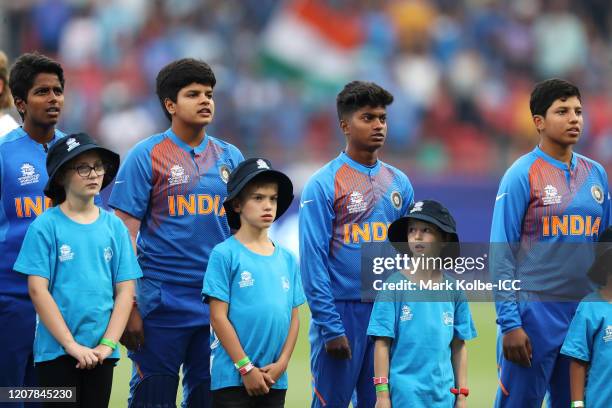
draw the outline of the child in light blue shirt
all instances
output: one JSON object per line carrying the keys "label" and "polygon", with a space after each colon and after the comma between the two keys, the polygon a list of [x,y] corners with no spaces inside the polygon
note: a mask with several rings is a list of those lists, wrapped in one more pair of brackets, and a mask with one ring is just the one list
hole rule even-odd
{"label": "child in light blue shirt", "polygon": [[268,238],[268,230],[272,223],[286,211],[294,197],[292,183],[286,175],[270,168],[270,163],[266,159],[255,158],[244,161],[231,173],[228,183],[228,196],[224,204],[229,226],[237,232],[213,249],[205,274],[202,294],[205,301],[210,303],[211,324],[213,331],[211,338],[211,387],[214,407],[233,407],[240,402],[246,406],[283,407],[288,383],[286,369],[297,339],[299,324],[297,307],[305,302],[296,259],[291,253]]}
{"label": "child in light blue shirt", "polygon": [[30,226],[14,267],[16,271],[28,275],[28,290],[38,316],[34,345],[34,359],[41,387],[76,387],[77,407],[106,407],[110,398],[113,368],[119,357],[118,342],[127,322],[134,296],[134,280],[142,276],[130,242],[127,229],[117,217],[94,204],[94,197],[114,178],[119,164],[119,155],[98,146],[87,134],[73,134],[58,140],[49,151],[47,159],[48,182],[44,191],[55,206],[41,215]]}
{"label": "child in light blue shirt", "polygon": [[[469,393],[467,385],[467,352],[464,341],[475,337],[476,333],[465,294],[457,289],[435,294],[428,294],[418,290],[412,294],[408,292],[386,290],[379,293],[375,301],[367,333],[375,339],[374,366],[375,372],[374,383],[377,393],[376,407],[433,408],[464,407]],[[454,220],[446,208],[436,201],[426,200],[414,203],[409,209],[409,214],[393,222],[389,228],[389,239],[399,249],[402,243],[408,242],[408,252],[412,257],[435,258],[456,258],[459,254],[458,238]],[[452,278],[446,276],[440,270],[417,267],[416,270],[397,272],[390,277],[388,282],[412,281],[453,282]]]}
{"label": "child in light blue shirt", "polygon": [[573,319],[562,347],[561,353],[572,358],[570,365],[570,376],[572,407],[608,407],[612,400],[612,388],[609,383],[612,375],[612,227],[608,227],[600,238],[597,250],[597,257],[589,272],[589,277],[596,283],[603,286],[597,291],[590,294],[581,301]]}

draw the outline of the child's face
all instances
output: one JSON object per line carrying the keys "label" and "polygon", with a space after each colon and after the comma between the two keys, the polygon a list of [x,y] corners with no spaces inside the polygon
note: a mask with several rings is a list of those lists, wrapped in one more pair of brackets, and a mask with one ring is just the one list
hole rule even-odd
{"label": "child's face", "polygon": [[235,209],[240,215],[241,225],[247,224],[253,227],[261,229],[270,227],[276,216],[278,192],[278,187],[276,183],[268,183],[250,190],[247,194],[242,203],[237,204]]}
{"label": "child's face", "polygon": [[386,109],[383,107],[371,107],[367,106],[359,109],[353,113],[345,120],[341,120],[341,127],[345,135],[347,135],[349,143],[359,150],[371,151],[372,152],[381,148],[384,144],[387,132]]}
{"label": "child's face", "polygon": [[180,89],[177,95],[177,101],[166,100],[166,106],[174,121],[177,120],[188,126],[197,127],[206,127],[212,120],[214,115],[215,107],[213,97],[213,89],[210,85],[206,85],[197,83],[193,83]]}
{"label": "child's face", "polygon": [[414,256],[437,257],[444,246],[443,239],[443,235],[439,228],[432,224],[424,221],[410,219],[408,225],[407,239],[409,247]]}
{"label": "child's face", "polygon": [[66,197],[73,196],[83,199],[91,199],[100,192],[104,176],[105,170],[104,164],[99,154],[93,150],[80,155],[67,164],[67,170],[64,177],[64,187],[66,191]]}

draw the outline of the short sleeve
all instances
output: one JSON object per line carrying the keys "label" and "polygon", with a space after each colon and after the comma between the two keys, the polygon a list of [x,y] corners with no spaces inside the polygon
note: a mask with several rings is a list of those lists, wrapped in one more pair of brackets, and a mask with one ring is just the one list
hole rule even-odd
{"label": "short sleeve", "polygon": [[122,211],[140,220],[144,218],[150,199],[150,195],[152,187],[152,168],[150,156],[145,148],[142,144],[138,144],[132,150],[122,164],[117,174],[109,200],[109,206]]}
{"label": "short sleeve", "polygon": [[54,261],[56,259],[54,247],[54,241],[51,230],[47,229],[41,222],[34,222],[29,227],[27,231],[20,251],[13,269],[18,272],[28,275],[36,275],[51,280],[51,276],[53,271]]}
{"label": "short sleeve", "polygon": [[119,225],[119,238],[117,243],[118,259],[114,273],[115,276],[114,283],[141,278],[142,277],[142,273],[132,246],[128,230],[117,217],[116,221]]}
{"label": "short sleeve", "polygon": [[592,341],[592,337],[589,332],[588,320],[586,314],[586,307],[585,303],[581,303],[571,323],[564,342],[561,349],[561,353],[567,356],[575,358],[587,362],[591,360]]}
{"label": "short sleeve", "polygon": [[299,267],[296,260],[292,254],[290,258],[292,263],[291,267],[293,272],[292,274],[293,282],[292,288],[293,286],[293,298],[292,307],[294,308],[304,304],[306,300],[301,281],[301,275],[300,277]]}
{"label": "short sleeve", "polygon": [[454,321],[454,330],[453,337],[462,340],[469,340],[476,337],[476,331],[469,307],[469,304],[464,293],[460,291],[455,302]]}
{"label": "short sleeve", "polygon": [[236,168],[240,163],[244,161],[244,157],[240,150],[236,147],[234,145],[230,145],[230,156],[232,161],[233,167],[234,168]]}
{"label": "short sleeve", "polygon": [[231,269],[231,262],[228,255],[226,255],[217,249],[212,250],[204,277],[202,294],[204,303],[208,303],[211,297],[216,298],[226,303],[230,303]]}
{"label": "short sleeve", "polygon": [[398,303],[391,301],[388,297],[383,295],[386,292],[381,292],[375,301],[371,315],[369,325],[367,331],[367,336],[378,337],[387,337],[395,339],[396,335],[396,322],[397,314],[396,307]]}

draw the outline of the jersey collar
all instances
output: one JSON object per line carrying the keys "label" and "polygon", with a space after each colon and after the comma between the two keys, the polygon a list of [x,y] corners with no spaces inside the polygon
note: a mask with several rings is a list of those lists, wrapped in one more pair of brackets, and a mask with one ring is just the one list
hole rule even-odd
{"label": "jersey collar", "polygon": [[[538,157],[543,159],[553,165],[563,170],[567,170],[567,166],[566,163],[560,161],[554,158],[546,153],[537,145],[533,151]],[[570,170],[573,171],[577,163],[577,155],[572,151],[572,157],[570,163]]]}
{"label": "jersey collar", "polygon": [[166,130],[165,135],[169,137],[172,141],[182,149],[189,153],[200,154],[206,149],[208,142],[208,135],[205,133],[204,137],[201,143],[197,147],[192,147],[179,138],[173,131],[171,128]]}
{"label": "jersey collar", "polygon": [[[39,143],[30,137],[30,135],[24,130],[22,126],[19,126],[16,130],[20,135],[24,137],[37,149],[41,151],[46,153],[44,146],[44,144]],[[47,145],[47,149],[53,145],[59,139],[65,135],[57,129],[54,129],[54,135],[51,141]]]}
{"label": "jersey collar", "polygon": [[343,151],[342,151],[338,157],[338,159],[360,172],[370,175],[377,174],[381,166],[381,161],[377,160],[373,166],[366,166],[362,164],[357,162],[351,158]]}

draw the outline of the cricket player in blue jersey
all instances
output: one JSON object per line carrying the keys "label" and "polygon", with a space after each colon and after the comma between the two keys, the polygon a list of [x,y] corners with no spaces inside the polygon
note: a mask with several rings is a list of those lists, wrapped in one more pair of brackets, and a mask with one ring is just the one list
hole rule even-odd
{"label": "cricket player in blue jersey", "polygon": [[410,182],[404,173],[378,159],[378,151],[384,144],[387,131],[386,107],[393,102],[393,95],[374,83],[354,81],[347,84],[337,97],[337,108],[341,129],[347,140],[346,149],[336,158],[317,171],[307,183],[302,193],[299,216],[300,252],[302,280],[312,315],[310,334],[313,393],[312,407],[347,407],[355,390],[358,407],[374,407],[376,397],[372,385],[374,344],[366,333],[373,304],[360,302],[360,249],[363,242],[382,242],[386,240],[388,224],[403,215],[413,200],[414,193]]}
{"label": "cricket player in blue jersey", "polygon": [[61,65],[41,54],[23,54],[15,62],[11,70],[9,84],[18,111],[24,123],[0,139],[0,325],[4,330],[0,338],[0,387],[36,385],[33,361],[33,345],[36,315],[28,294],[27,277],[12,270],[27,229],[31,222],[52,204],[42,191],[48,179],[45,164],[47,148],[65,134],[55,128],[63,108],[64,98],[64,75]]}
{"label": "cricket player in blue jersey", "polygon": [[154,135],[137,144],[129,153],[118,174],[109,202],[126,224],[134,241],[143,275],[137,288],[137,306],[133,310],[122,341],[130,351],[129,356],[133,362],[133,375],[130,384],[130,406],[174,406],[179,378],[178,374],[182,364],[184,407],[208,407],[210,403],[209,338],[209,309],[201,302],[201,288],[210,252],[215,245],[229,237],[230,233],[223,205],[229,173],[244,159],[237,147],[206,134],[205,128],[212,121],[215,109],[213,91],[216,81],[213,71],[206,63],[192,59],[182,59],[171,63],[160,71],[157,78],[157,94],[165,114],[171,122],[171,127],[163,133]]}
{"label": "cricket player in blue jersey", "polygon": [[540,136],[540,143],[534,150],[518,159],[503,176],[496,199],[491,232],[491,254],[490,265],[493,281],[520,279],[522,290],[514,292],[500,290],[496,294],[497,321],[500,331],[498,346],[499,384],[495,407],[540,407],[546,394],[550,407],[566,407],[570,405],[569,358],[558,354],[579,300],[592,290],[586,275],[594,256],[592,248],[588,244],[596,241],[609,222],[610,203],[606,170],[598,163],[572,151],[578,141],[583,127],[581,96],[577,87],[565,80],[551,79],[537,84],[531,94],[530,107],[535,125]]}

